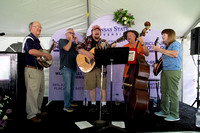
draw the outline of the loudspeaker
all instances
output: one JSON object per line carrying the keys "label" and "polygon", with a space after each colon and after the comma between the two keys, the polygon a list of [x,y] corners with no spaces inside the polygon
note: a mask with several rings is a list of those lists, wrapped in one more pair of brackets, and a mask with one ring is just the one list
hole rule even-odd
{"label": "loudspeaker", "polygon": [[200,27],[198,27],[191,30],[191,44],[190,51],[190,55],[200,54]]}

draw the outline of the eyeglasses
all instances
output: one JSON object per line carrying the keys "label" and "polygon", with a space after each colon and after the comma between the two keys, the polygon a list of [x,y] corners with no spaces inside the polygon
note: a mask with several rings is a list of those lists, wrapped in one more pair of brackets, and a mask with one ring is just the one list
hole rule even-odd
{"label": "eyeglasses", "polygon": [[95,29],[92,31],[101,31],[99,29]]}
{"label": "eyeglasses", "polygon": [[66,32],[73,35],[75,35],[75,33],[71,32]]}
{"label": "eyeglasses", "polygon": [[31,26],[34,27],[38,29],[38,28],[42,29],[42,27],[40,26]]}

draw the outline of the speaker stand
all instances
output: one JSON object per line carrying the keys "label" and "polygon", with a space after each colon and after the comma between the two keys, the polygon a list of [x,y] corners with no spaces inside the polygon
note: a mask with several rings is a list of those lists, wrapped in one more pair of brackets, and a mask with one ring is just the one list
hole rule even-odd
{"label": "speaker stand", "polygon": [[200,61],[199,58],[199,54],[198,54],[197,67],[198,67],[197,80],[197,95],[196,99],[192,105],[193,106],[197,101],[197,108],[199,108],[200,101],[199,98],[199,65]]}

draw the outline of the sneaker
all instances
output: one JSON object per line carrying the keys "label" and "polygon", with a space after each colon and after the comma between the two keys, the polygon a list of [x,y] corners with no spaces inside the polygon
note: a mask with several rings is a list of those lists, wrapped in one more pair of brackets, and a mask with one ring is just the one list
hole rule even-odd
{"label": "sneaker", "polygon": [[67,107],[64,107],[63,110],[67,112],[73,112],[75,110],[73,108],[69,107],[65,108]]}
{"label": "sneaker", "polygon": [[92,112],[93,113],[97,111],[97,109],[96,105],[92,104],[91,105],[91,106],[89,110],[89,112]]}
{"label": "sneaker", "polygon": [[76,103],[72,102],[71,105],[73,107],[77,107],[79,105]]}
{"label": "sneaker", "polygon": [[105,114],[109,114],[109,112],[106,105],[102,106],[102,114],[104,115]]}
{"label": "sneaker", "polygon": [[169,121],[179,121],[180,120],[179,116],[178,118],[175,118],[170,115],[165,118],[164,119],[164,120]]}
{"label": "sneaker", "polygon": [[165,117],[169,116],[167,115],[169,114],[166,114],[161,111],[159,112],[155,112],[154,114],[158,116]]}

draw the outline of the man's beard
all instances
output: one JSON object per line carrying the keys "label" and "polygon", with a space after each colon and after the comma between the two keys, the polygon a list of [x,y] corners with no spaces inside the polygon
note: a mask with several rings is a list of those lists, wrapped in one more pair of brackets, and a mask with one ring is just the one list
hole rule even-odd
{"label": "man's beard", "polygon": [[99,37],[94,36],[95,39],[99,39],[101,37],[97,36]]}

